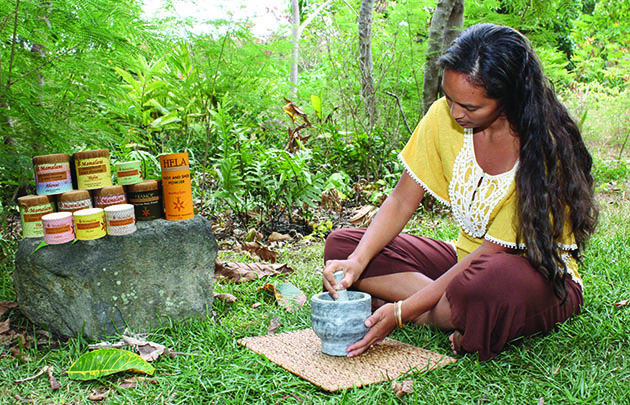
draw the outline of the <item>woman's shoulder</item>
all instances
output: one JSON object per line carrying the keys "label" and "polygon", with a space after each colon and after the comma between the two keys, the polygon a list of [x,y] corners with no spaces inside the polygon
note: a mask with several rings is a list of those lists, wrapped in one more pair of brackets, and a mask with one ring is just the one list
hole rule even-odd
{"label": "woman's shoulder", "polygon": [[424,132],[428,132],[432,133],[434,137],[438,139],[440,143],[445,143],[449,144],[453,141],[463,142],[464,129],[456,123],[456,121],[452,119],[447,101],[444,96],[433,103],[421,121],[418,129]]}
{"label": "woman's shoulder", "polygon": [[433,118],[443,119],[447,119],[452,120],[450,113],[448,104],[445,97],[441,97],[432,104],[427,112],[426,116],[429,116]]}

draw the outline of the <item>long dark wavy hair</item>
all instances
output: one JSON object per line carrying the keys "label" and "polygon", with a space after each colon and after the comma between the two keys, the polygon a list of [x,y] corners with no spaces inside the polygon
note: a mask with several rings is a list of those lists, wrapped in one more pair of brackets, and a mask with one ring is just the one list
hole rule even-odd
{"label": "long dark wavy hair", "polygon": [[518,234],[517,244],[525,243],[527,257],[534,268],[553,284],[554,293],[563,300],[566,296],[566,266],[559,254],[557,242],[563,231],[563,227],[567,222],[575,236],[578,248],[570,252],[578,260],[585,243],[594,231],[597,223],[598,211],[594,197],[592,172],[592,158],[583,141],[579,128],[562,103],[557,99],[551,82],[544,76],[541,63],[526,37],[512,28],[491,24],[477,24],[463,31],[437,63],[441,68],[468,75],[469,83],[484,88],[487,97],[497,100],[513,130],[520,139],[519,166],[515,177],[519,213],[517,226]]}

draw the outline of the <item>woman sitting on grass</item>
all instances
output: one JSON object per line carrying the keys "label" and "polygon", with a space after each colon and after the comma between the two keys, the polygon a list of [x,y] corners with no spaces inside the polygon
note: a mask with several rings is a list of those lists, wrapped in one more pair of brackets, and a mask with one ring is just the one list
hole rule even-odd
{"label": "woman sitting on grass", "polygon": [[[592,159],[584,144],[578,127],[556,97],[528,40],[513,28],[481,23],[466,29],[438,61],[443,70],[442,91],[444,97],[435,102],[418,126],[400,156],[406,168],[395,189],[383,204],[368,229],[344,229],[333,232],[326,241],[323,286],[336,297],[335,289],[350,288],[368,292],[375,298],[389,302],[381,306],[365,322],[370,329],[364,338],[347,349],[349,356],[357,356],[407,321],[453,332],[450,338],[454,352],[476,352],[481,360],[493,358],[512,340],[540,332],[545,333],[580,311],[583,302],[582,283],[577,267],[581,249],[596,227],[597,215],[591,172]],[[427,192],[450,208],[460,230],[456,244],[400,233]],[[345,271],[345,278],[337,285],[333,273],[339,270]]]}

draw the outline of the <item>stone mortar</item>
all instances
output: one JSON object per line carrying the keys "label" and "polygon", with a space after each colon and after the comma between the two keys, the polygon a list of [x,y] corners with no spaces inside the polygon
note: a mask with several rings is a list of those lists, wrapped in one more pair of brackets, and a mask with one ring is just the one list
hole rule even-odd
{"label": "stone mortar", "polygon": [[367,293],[355,291],[348,291],[348,301],[335,301],[328,292],[319,293],[311,297],[311,310],[312,328],[321,341],[323,353],[334,356],[347,356],[346,348],[352,344],[362,339],[368,330],[364,323],[371,314],[371,296]]}

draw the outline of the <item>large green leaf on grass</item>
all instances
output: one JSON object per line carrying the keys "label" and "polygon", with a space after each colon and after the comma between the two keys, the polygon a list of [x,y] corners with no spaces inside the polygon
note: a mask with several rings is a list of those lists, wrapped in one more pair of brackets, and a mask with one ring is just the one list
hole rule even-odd
{"label": "large green leaf on grass", "polygon": [[82,355],[73,363],[67,372],[69,378],[77,380],[88,380],[124,371],[130,371],[152,375],[154,371],[154,367],[138,355],[129,351],[117,349],[100,349]]}
{"label": "large green leaf on grass", "polygon": [[287,282],[276,285],[272,284],[267,284],[260,288],[273,293],[275,296],[277,303],[290,312],[293,312],[293,310],[301,308],[306,301],[306,295],[298,288]]}

